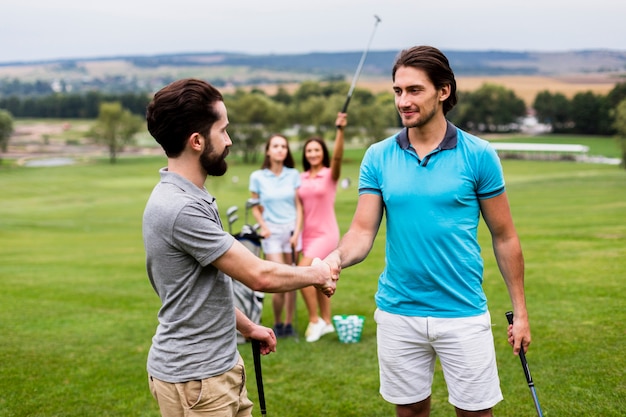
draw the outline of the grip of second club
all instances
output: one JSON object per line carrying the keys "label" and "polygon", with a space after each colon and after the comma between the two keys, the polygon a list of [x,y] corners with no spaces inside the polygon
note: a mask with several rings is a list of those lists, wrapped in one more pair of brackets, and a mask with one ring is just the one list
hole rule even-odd
{"label": "grip of second club", "polygon": [[344,104],[341,112],[343,113],[347,113],[347,110],[351,99],[351,95],[348,95]]}
{"label": "grip of second club", "polygon": [[509,311],[505,313],[507,319],[509,324],[513,325],[513,312],[511,311]]}
{"label": "grip of second club", "polygon": [[[525,355],[524,351],[522,346],[520,346],[519,356],[524,372],[527,381],[530,387],[534,385],[532,378]],[[505,312],[505,314],[509,324],[512,325],[514,316],[512,311]]]}

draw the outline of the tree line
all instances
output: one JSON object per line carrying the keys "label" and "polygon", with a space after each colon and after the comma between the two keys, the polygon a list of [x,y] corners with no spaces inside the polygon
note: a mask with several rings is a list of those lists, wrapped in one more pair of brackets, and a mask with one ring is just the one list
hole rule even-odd
{"label": "tree line", "polygon": [[[248,91],[241,89],[224,96],[229,112],[231,136],[237,139],[244,161],[256,162],[259,147],[271,133],[288,130],[291,135],[302,139],[314,135],[332,138],[336,114],[342,107],[349,85],[344,80],[330,80],[322,81],[304,81],[291,93],[281,86],[272,95],[255,88]],[[543,91],[536,96],[533,106],[538,121],[552,125],[555,133],[599,135],[614,135],[618,133],[619,104],[626,99],[626,82],[617,84],[606,96],[590,92],[578,93],[570,100],[562,94]],[[77,118],[96,119],[102,116],[102,104],[119,103],[120,109],[143,118],[151,94],[146,92],[136,93],[106,94],[96,91],[81,94],[58,93],[42,96],[20,96],[0,97],[0,108],[17,118]],[[476,90],[469,92],[459,92],[459,103],[448,115],[449,119],[459,127],[471,132],[480,133],[514,131],[520,118],[526,116],[528,111],[524,102],[511,90],[499,85],[485,84]],[[347,136],[361,139],[365,143],[370,143],[388,136],[389,130],[401,127],[395,107],[393,92],[375,93],[357,87],[352,95]],[[126,116],[119,120],[131,120]]]}

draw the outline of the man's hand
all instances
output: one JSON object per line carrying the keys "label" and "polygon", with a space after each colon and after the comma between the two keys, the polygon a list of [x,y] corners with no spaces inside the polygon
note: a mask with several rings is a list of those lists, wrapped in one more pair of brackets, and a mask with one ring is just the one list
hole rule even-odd
{"label": "man's hand", "polygon": [[518,356],[521,349],[526,353],[531,342],[531,337],[529,324],[527,316],[522,316],[518,317],[515,317],[513,324],[509,324],[507,330],[507,338],[509,343],[513,348],[513,353]]}
{"label": "man's hand", "polygon": [[318,258],[315,258],[312,263],[312,268],[317,268],[322,276],[326,277],[325,283],[321,284],[315,285],[316,288],[323,292],[326,296],[330,298],[335,292],[336,288],[336,283],[338,279],[338,275],[333,276],[331,270],[330,265],[323,261]]}
{"label": "man's hand", "polygon": [[257,340],[260,342],[260,352],[262,355],[266,355],[276,351],[276,346],[277,342],[276,337],[272,329],[259,325],[255,325],[250,328],[250,332],[246,335],[243,335],[247,338]]}
{"label": "man's hand", "polygon": [[331,270],[331,278],[335,280],[335,281],[339,279],[339,277],[341,270],[341,262],[339,254],[337,250],[335,250],[328,255],[323,261],[328,264]]}

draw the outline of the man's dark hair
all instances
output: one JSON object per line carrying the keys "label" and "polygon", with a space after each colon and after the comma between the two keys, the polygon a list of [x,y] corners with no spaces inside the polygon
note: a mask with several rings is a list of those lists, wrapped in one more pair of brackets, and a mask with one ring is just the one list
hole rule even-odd
{"label": "man's dark hair", "polygon": [[271,168],[271,164],[270,157],[266,154],[269,149],[272,138],[278,137],[283,138],[287,143],[287,154],[285,159],[283,165],[289,168],[295,168],[295,161],[291,152],[289,145],[288,140],[284,135],[280,134],[272,134],[266,142],[265,149],[265,153],[264,160],[261,166],[261,169]]}
{"label": "man's dark hair", "polygon": [[170,84],[158,91],[147,107],[146,117],[148,130],[155,139],[162,147],[168,157],[178,157],[184,149],[187,139],[196,132],[208,138],[213,124],[220,118],[215,108],[216,103],[223,100],[222,94],[207,82],[196,79],[181,79]]}
{"label": "man's dark hair", "polygon": [[303,171],[307,171],[312,167],[306,157],[305,153],[307,145],[312,142],[317,142],[322,147],[323,153],[322,165],[325,167],[330,167],[330,159],[329,152],[325,143],[320,137],[311,137],[305,141],[303,148],[303,156],[302,154]]}
{"label": "man's dark hair", "polygon": [[446,85],[450,85],[450,94],[443,104],[443,109],[444,115],[454,107],[457,102],[456,81],[448,60],[444,54],[439,49],[429,46],[417,46],[401,51],[398,55],[392,70],[392,80],[395,81],[395,75],[398,69],[403,66],[416,68],[422,70],[426,73],[436,89],[440,89]]}

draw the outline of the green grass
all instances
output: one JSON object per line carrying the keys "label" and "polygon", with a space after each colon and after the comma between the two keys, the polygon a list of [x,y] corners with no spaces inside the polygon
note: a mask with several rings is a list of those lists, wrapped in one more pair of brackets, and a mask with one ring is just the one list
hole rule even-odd
{"label": "green grass", "polygon": [[[105,160],[65,167],[31,168],[0,165],[0,295],[0,417],[27,416],[158,416],[157,405],[148,392],[145,369],[146,356],[156,323],[159,302],[146,278],[140,220],[146,200],[158,178],[157,169],[166,163],[160,158],[122,159],[114,166]],[[511,205],[525,253],[527,295],[534,341],[527,356],[545,416],[621,416],[626,408],[624,280],[626,273],[626,171],[614,166],[538,161],[503,161]],[[334,314],[365,314],[366,321],[361,343],[346,345],[329,335],[312,344],[281,339],[277,353],[262,358],[268,416],[393,416],[394,408],[379,397],[373,297],[384,260],[384,226],[369,257],[361,264],[344,270],[333,304]],[[490,301],[504,401],[495,408],[496,416],[534,416],[533,404],[518,358],[513,356],[505,340],[506,320],[503,313],[511,308],[508,295],[493,258],[486,229],[481,226],[480,235],[486,266],[484,287]],[[256,168],[232,161],[225,177],[208,179],[207,187],[216,195],[222,211],[235,204],[243,221],[249,173]],[[342,232],[347,229],[356,204],[356,181],[361,150],[349,150],[343,174],[353,180],[351,188],[338,191],[336,208]],[[453,415],[440,369],[435,377],[432,417]],[[250,346],[239,347],[248,369],[250,397],[258,404]],[[306,325],[306,312],[301,298],[298,304],[298,326],[301,333]],[[272,323],[268,297],[262,320]]]}
{"label": "green grass", "polygon": [[621,150],[617,138],[604,136],[565,135],[552,134],[550,135],[541,135],[529,137],[527,136],[508,136],[502,139],[498,139],[499,142],[524,143],[538,143],[561,144],[577,144],[589,147],[589,155],[598,156],[600,155],[611,158],[621,158]]}

